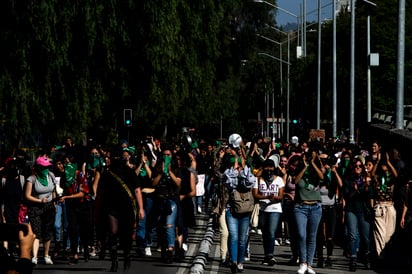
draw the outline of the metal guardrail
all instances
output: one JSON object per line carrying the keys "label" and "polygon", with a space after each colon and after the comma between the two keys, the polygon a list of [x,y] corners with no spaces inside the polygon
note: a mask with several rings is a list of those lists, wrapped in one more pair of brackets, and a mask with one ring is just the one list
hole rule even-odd
{"label": "metal guardrail", "polygon": [[[396,113],[382,110],[376,110],[373,115],[371,123],[374,124],[385,124],[389,125],[393,127],[395,123],[395,114]],[[404,115],[404,120],[403,125],[406,130],[412,131],[412,116],[410,115]]]}

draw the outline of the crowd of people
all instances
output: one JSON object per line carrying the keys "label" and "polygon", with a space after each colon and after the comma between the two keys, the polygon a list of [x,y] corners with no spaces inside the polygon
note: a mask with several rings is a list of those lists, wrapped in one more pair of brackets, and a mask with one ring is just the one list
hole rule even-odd
{"label": "crowd of people", "polygon": [[[332,267],[335,245],[340,244],[349,260],[348,270],[355,271],[360,262],[368,269],[384,261],[388,246],[392,244],[395,234],[401,235],[404,241],[412,241],[410,236],[412,215],[408,207],[411,198],[409,185],[412,179],[411,172],[396,148],[385,148],[376,140],[366,147],[335,140],[324,142],[313,140],[300,142],[296,135],[287,143],[257,135],[245,141],[237,134],[233,134],[226,140],[206,140],[199,138],[194,141],[162,143],[150,136],[134,145],[124,140],[113,146],[100,145],[84,146],[76,145],[69,136],[61,146],[55,146],[37,155],[32,165],[28,165],[25,153],[17,150],[4,157],[1,169],[2,181],[0,190],[2,209],[2,223],[29,223],[35,237],[30,258],[33,265],[40,263],[53,264],[56,259],[63,258],[70,264],[78,264],[81,258],[86,263],[92,255],[102,259],[109,255],[111,262],[110,272],[118,272],[118,248],[123,249],[123,269],[130,268],[132,251],[139,256],[151,256],[154,247],[161,252],[161,260],[165,263],[182,260],[187,250],[188,230],[196,225],[196,215],[205,212],[211,213],[216,230],[220,232],[220,247],[221,265],[230,267],[232,273],[244,272],[244,264],[250,256],[249,237],[252,231],[262,233],[263,265],[276,265],[276,245],[279,231],[283,229],[291,250],[289,264],[298,266],[297,274],[315,274],[315,260],[317,268]],[[11,256],[17,252],[18,243],[8,241],[2,245]],[[39,253],[40,240],[43,244],[42,257]],[[412,261],[412,254],[407,255]]]}
{"label": "crowd of people", "polygon": [[[232,273],[243,272],[243,263],[250,255],[247,250],[249,231],[256,231],[262,235],[264,259],[262,265],[273,265],[277,263],[275,248],[279,232],[283,227],[291,249],[289,264],[298,266],[297,274],[315,274],[315,259],[317,268],[332,267],[334,247],[337,243],[343,248],[349,260],[348,270],[355,272],[359,263],[366,269],[381,265],[395,245],[411,241],[411,212],[408,207],[411,198],[409,186],[412,181],[411,170],[401,158],[400,153],[396,148],[385,148],[376,140],[367,147],[341,142],[304,141],[300,143],[295,135],[290,144],[281,144],[258,136],[254,141],[234,148],[229,146],[229,152],[218,154],[222,159],[216,162],[225,162],[224,157],[242,158],[237,165],[226,167],[220,177],[227,192],[220,201],[214,212],[227,218],[217,218],[220,223],[222,265],[230,265]],[[248,186],[239,179],[235,185],[230,179],[230,174],[236,171],[240,174],[252,167],[255,178],[246,180],[254,182],[252,192],[255,199],[255,205],[259,210],[251,210],[247,213],[234,214],[230,193],[239,185]],[[233,216],[238,221],[237,230],[230,229]],[[411,254],[405,254],[406,259],[411,261]],[[224,194],[225,188],[221,187],[219,192]]]}

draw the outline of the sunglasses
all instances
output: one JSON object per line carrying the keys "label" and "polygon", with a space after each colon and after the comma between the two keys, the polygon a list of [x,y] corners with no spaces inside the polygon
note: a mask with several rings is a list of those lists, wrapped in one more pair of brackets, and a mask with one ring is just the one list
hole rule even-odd
{"label": "sunglasses", "polygon": [[358,168],[362,168],[364,166],[360,165],[356,165],[353,167]]}

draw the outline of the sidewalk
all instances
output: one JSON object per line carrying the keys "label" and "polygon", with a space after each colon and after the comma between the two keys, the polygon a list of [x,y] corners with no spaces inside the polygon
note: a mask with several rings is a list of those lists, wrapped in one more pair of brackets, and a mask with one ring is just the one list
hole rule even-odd
{"label": "sidewalk", "polygon": [[[296,273],[299,267],[286,265],[291,256],[290,245],[275,246],[275,257],[278,263],[273,266],[265,266],[261,264],[264,256],[261,235],[254,233],[250,235],[250,249],[251,253],[250,260],[244,263],[245,274],[259,274],[267,272],[286,273]],[[220,236],[218,232],[214,233],[210,226],[208,227],[205,236],[207,240],[199,247],[203,250],[199,252],[192,265],[192,270],[190,273],[231,273],[230,268],[220,266]],[[343,250],[336,245],[332,262],[332,267],[328,268],[316,268],[316,257],[314,263],[314,270],[318,273],[340,273],[338,274],[348,273],[349,259],[343,256]],[[397,265],[395,261],[387,262],[378,269],[372,269],[366,270],[362,263],[358,263],[358,268],[356,273],[365,274],[380,273],[378,274],[401,273],[412,273],[411,267]],[[193,272],[193,265],[196,265],[196,261],[200,263],[203,259],[202,269]],[[208,255],[204,256],[207,244],[210,243]],[[208,224],[211,226],[211,219]]]}

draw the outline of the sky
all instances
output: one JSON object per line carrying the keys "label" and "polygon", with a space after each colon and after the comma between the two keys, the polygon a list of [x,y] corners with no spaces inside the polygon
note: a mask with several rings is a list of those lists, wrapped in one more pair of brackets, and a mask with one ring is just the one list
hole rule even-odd
{"label": "sky", "polygon": [[[303,0],[276,0],[276,5],[281,8],[299,16],[300,16],[300,11],[303,6]],[[306,6],[307,22],[312,22],[318,20],[318,0],[306,0]],[[321,0],[321,16],[322,20],[327,19],[332,19],[332,0]],[[288,23],[296,23],[296,18],[278,9],[277,17],[276,19],[279,25],[285,25]],[[274,2],[270,0],[266,0],[272,3]]]}

